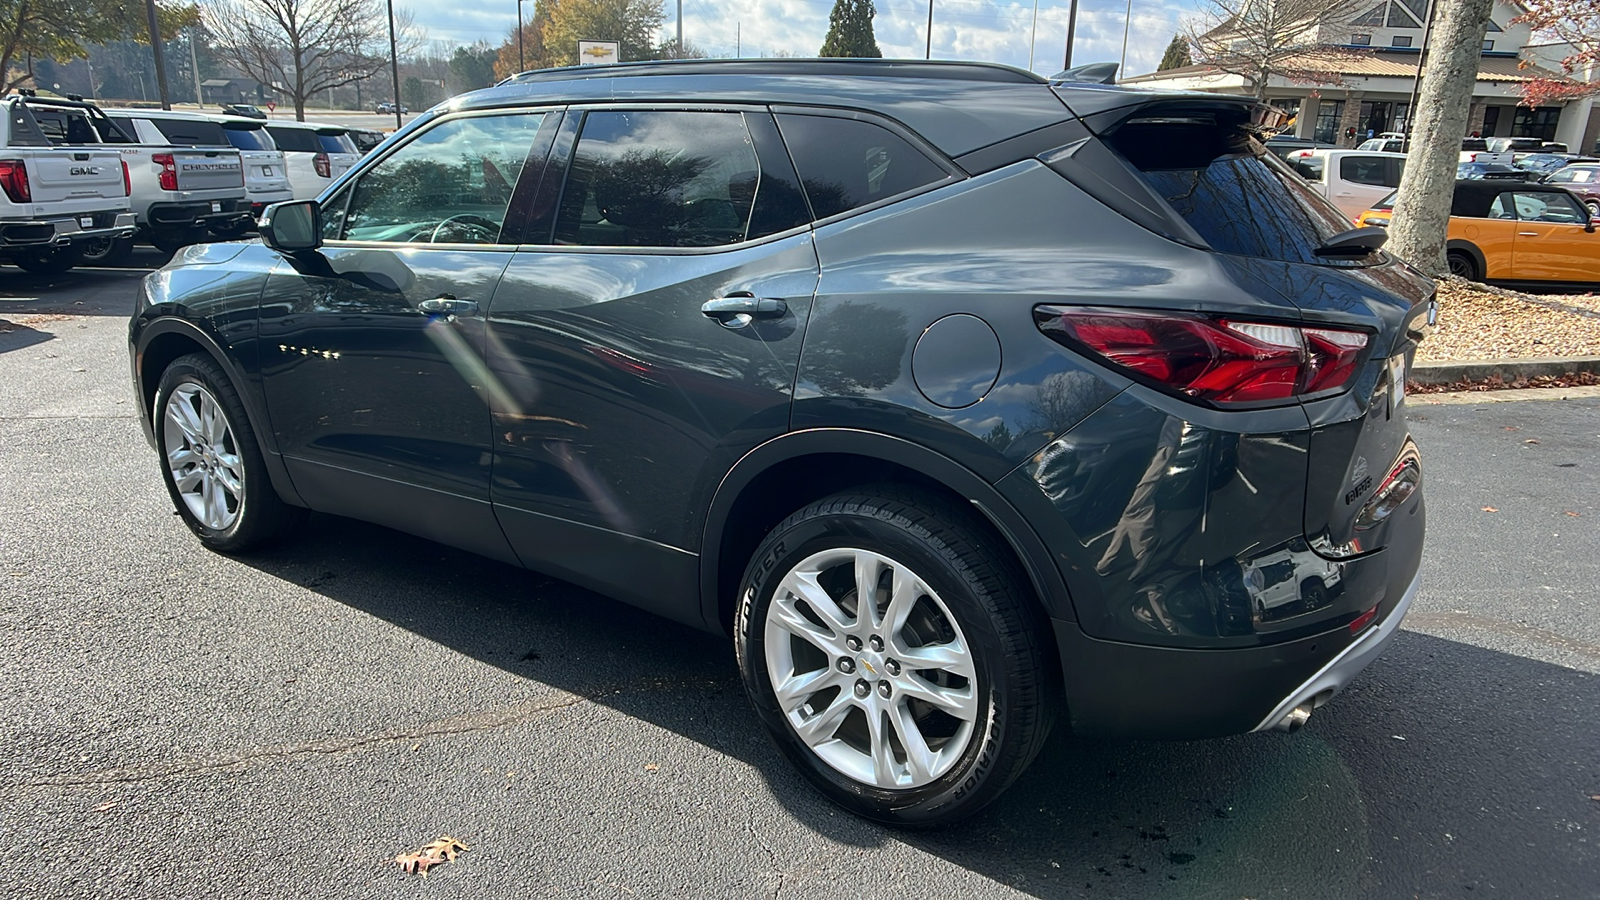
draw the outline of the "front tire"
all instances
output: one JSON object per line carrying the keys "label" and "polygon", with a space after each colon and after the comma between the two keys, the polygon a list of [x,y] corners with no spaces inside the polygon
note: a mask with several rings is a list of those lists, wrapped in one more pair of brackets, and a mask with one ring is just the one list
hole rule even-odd
{"label": "front tire", "polygon": [[285,504],[271,484],[260,449],[236,389],[211,357],[197,353],[178,358],[164,371],[157,391],[154,423],[163,476],[176,511],[206,547],[219,552],[235,553],[266,545],[285,536],[303,521],[307,511]]}
{"label": "front tire", "polygon": [[17,266],[33,274],[50,275],[62,274],[70,270],[81,262],[83,255],[82,246],[75,244],[65,244],[46,248],[14,251],[11,259]]}
{"label": "front tire", "polygon": [[[1036,756],[1053,722],[1059,695],[1057,663],[1045,644],[1046,624],[1007,548],[972,523],[965,508],[936,496],[885,485],[882,489],[839,494],[811,504],[780,523],[759,546],[742,579],[736,626],[738,660],[747,692],[770,736],[785,755],[831,800],[860,815],[891,824],[925,826],[947,823],[972,814],[999,796]],[[870,601],[862,602],[860,585],[870,585]]]}
{"label": "front tire", "polygon": [[90,240],[84,243],[81,264],[97,266],[113,266],[122,264],[128,260],[133,250],[133,240],[129,238],[120,238],[104,237]]}

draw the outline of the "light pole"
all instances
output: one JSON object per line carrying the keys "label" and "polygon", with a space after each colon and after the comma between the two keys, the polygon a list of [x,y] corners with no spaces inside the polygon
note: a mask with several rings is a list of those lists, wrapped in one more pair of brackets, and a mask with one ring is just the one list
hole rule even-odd
{"label": "light pole", "polygon": [[927,36],[927,44],[925,54],[925,59],[931,59],[931,49],[933,18],[933,0],[929,0],[928,13]]}
{"label": "light pole", "polygon": [[1125,74],[1126,55],[1129,35],[1129,31],[1131,24],[1131,8],[1132,0],[1127,0],[1125,16],[1125,23],[1121,55],[1118,72]]}
{"label": "light pole", "polygon": [[523,0],[517,0],[517,11],[518,25],[517,29],[518,51],[518,72],[525,71],[523,27],[523,17],[521,12]]}
{"label": "light pole", "polygon": [[1071,0],[1069,7],[1069,16],[1063,69],[1072,69],[1073,48],[1078,7],[1078,0]]}
{"label": "light pole", "polygon": [[161,105],[164,110],[170,110],[171,106],[166,77],[163,50],[155,0],[146,0],[146,6],[149,32]]}
{"label": "light pole", "polygon": [[400,85],[398,75],[398,70],[395,27],[393,9],[393,0],[387,0],[389,34],[391,49],[391,66],[394,94],[394,101],[393,108],[396,120],[397,129],[403,126],[400,102]]}
{"label": "light pole", "polygon": [[1032,22],[1030,34],[1030,51],[1028,67],[1030,71],[1033,69],[1034,61],[1034,53],[1036,41],[1038,9],[1038,0],[1034,0],[1034,5]]}

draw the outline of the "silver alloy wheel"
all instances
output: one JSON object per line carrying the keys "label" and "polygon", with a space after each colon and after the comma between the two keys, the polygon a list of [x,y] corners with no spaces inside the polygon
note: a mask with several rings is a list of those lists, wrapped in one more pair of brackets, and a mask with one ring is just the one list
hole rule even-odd
{"label": "silver alloy wheel", "polygon": [[880,554],[863,549],[839,548],[816,553],[800,562],[780,581],[766,614],[764,641],[767,670],[778,705],[795,734],[832,768],[861,783],[885,789],[909,789],[929,784],[952,769],[972,740],[981,696],[969,647],[954,617],[934,591],[909,568]]}
{"label": "silver alloy wheel", "polygon": [[218,531],[226,530],[238,518],[244,498],[244,467],[227,415],[213,394],[201,384],[188,381],[177,386],[168,400],[163,425],[167,467],[179,494],[192,516],[206,527]]}

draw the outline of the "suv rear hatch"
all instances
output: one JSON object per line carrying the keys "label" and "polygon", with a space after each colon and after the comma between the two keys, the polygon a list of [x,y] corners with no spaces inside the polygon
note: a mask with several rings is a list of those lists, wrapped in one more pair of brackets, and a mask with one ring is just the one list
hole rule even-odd
{"label": "suv rear hatch", "polygon": [[176,170],[178,191],[187,194],[197,193],[204,194],[219,192],[226,196],[237,196],[237,191],[243,182],[243,168],[239,152],[231,149],[217,149],[172,147],[162,149],[164,153],[172,157]]}
{"label": "suv rear hatch", "polygon": [[[1296,628],[1336,619],[1354,620],[1385,595],[1397,601],[1405,586],[1386,583],[1389,572],[1412,574],[1421,545],[1421,521],[1411,528],[1392,517],[1420,487],[1420,466],[1402,410],[1404,377],[1417,344],[1432,319],[1434,284],[1377,248],[1378,228],[1355,233],[1349,220],[1260,144],[1249,102],[1218,97],[1158,96],[1084,119],[1098,137],[1045,156],[1045,163],[1127,218],[1173,241],[1212,251],[1242,292],[1267,305],[1268,315],[1298,326],[1309,365],[1313,330],[1367,336],[1355,356],[1332,363],[1353,367],[1339,390],[1301,393],[1295,397],[1307,417],[1305,492],[1302,516],[1304,539],[1283,547],[1322,587],[1261,613],[1268,630]],[[1375,558],[1395,540],[1400,558],[1389,564],[1354,565],[1362,558]],[[1073,93],[1062,98],[1073,107]]]}

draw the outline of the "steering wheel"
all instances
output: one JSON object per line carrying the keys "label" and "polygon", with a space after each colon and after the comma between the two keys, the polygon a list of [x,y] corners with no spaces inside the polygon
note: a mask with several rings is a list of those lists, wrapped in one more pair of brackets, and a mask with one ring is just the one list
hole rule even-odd
{"label": "steering wheel", "polygon": [[472,214],[456,214],[441,220],[433,229],[428,239],[428,243],[439,243],[439,236],[446,226],[453,222],[459,222],[477,229],[483,232],[485,239],[469,243],[492,243],[501,230],[501,225],[480,215]]}

